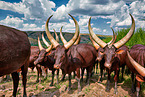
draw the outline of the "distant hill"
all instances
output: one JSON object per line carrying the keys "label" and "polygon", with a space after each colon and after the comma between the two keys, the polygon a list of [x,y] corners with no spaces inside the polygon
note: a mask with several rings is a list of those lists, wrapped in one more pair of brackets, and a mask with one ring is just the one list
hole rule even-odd
{"label": "distant hill", "polygon": [[[45,31],[26,31],[26,32],[28,35],[31,45],[36,46],[38,45],[37,41],[38,37],[39,34],[40,38],[41,40],[41,33],[45,33],[44,34],[45,39],[49,42],[49,39],[48,39],[46,34]],[[82,34],[81,32],[81,39],[80,43],[91,43],[89,36],[89,34]],[[63,32],[63,34],[64,38],[68,41],[73,37],[74,33]],[[104,39],[110,37],[111,37],[113,36],[105,35],[97,35],[100,39]],[[54,38],[55,38],[54,32],[50,32]],[[60,37],[59,38],[59,42],[62,46],[62,43]],[[59,36],[59,32],[56,32],[58,36]],[[42,44],[44,43],[42,42],[41,42]]]}

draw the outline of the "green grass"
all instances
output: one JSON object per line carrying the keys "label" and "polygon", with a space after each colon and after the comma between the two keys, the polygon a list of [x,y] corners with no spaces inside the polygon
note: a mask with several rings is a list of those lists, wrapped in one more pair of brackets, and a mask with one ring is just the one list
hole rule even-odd
{"label": "green grass", "polygon": [[[129,46],[130,49],[133,45],[137,44],[141,44],[145,45],[145,38],[144,40],[145,36],[145,30],[143,28],[139,28],[135,31],[137,32],[134,32],[133,36],[131,37],[129,41],[124,45]],[[116,32],[117,36],[116,42],[120,40],[129,32],[130,28],[126,28],[128,29],[122,29]],[[108,42],[110,41],[110,37],[106,37],[106,39],[102,40],[107,43]]]}

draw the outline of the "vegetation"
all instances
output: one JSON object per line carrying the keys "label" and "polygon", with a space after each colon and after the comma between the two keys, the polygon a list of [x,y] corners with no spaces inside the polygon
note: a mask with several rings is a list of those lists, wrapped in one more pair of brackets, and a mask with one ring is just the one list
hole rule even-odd
{"label": "vegetation", "polygon": [[[144,40],[145,36],[145,32],[143,28],[139,28],[135,31],[137,32],[134,32],[133,36],[131,38],[125,45],[129,46],[130,48],[134,45],[137,44],[141,44],[145,45],[145,38]],[[117,33],[117,37],[116,42],[123,38],[128,32],[130,29],[130,28],[126,29],[120,29],[122,30],[115,32]]]}

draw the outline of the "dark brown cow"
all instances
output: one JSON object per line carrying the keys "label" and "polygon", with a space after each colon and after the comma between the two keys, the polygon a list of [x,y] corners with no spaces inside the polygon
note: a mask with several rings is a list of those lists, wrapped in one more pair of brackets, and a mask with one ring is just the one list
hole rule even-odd
{"label": "dark brown cow", "polygon": [[49,17],[47,21],[45,26],[46,30],[47,37],[48,37],[50,41],[54,46],[56,48],[55,55],[55,59],[56,59],[54,67],[57,69],[61,68],[62,69],[64,70],[65,74],[69,74],[69,85],[68,90],[72,89],[71,88],[71,73],[72,71],[76,71],[77,78],[78,84],[78,91],[81,91],[80,78],[80,69],[82,68],[86,68],[88,72],[88,84],[89,82],[89,78],[95,61],[96,57],[95,52],[96,54],[96,52],[95,48],[91,45],[87,44],[83,44],[73,45],[76,46],[72,48],[72,51],[71,49],[70,51],[71,47],[77,39],[79,35],[79,27],[77,22],[74,18],[74,17],[69,14],[71,16],[75,23],[76,29],[76,31],[72,39],[68,42],[62,46],[53,38],[48,29],[48,23],[50,19],[52,16]]}
{"label": "dark brown cow", "polygon": [[[127,66],[132,72],[132,76],[131,74],[132,80],[132,92],[135,92],[135,89],[137,93],[137,96],[139,96],[140,86],[140,82],[144,82],[145,80],[145,73],[140,67],[139,70],[140,68],[139,72],[137,67],[137,69],[135,69],[133,64],[135,63],[131,61],[131,63],[129,60],[133,60],[129,57],[129,59],[128,58],[128,57],[126,58]],[[145,67],[145,59],[144,61],[145,57],[145,46],[140,44],[137,44],[133,46],[132,47],[130,50],[130,56],[138,63],[142,66]],[[136,75],[136,84],[135,86],[134,76],[134,72]],[[135,88],[136,85],[136,89]]]}
{"label": "dark brown cow", "polygon": [[[42,47],[41,43],[39,39],[39,36],[38,39],[38,43],[40,51],[39,56],[34,62],[35,65],[41,64],[39,65],[46,67],[50,70],[52,70],[52,80],[50,86],[53,86],[54,78],[54,74],[56,70],[54,67],[55,59],[54,60],[54,55],[55,49],[52,49],[53,46],[52,45],[48,46],[50,47],[46,49]],[[57,84],[58,82],[59,74],[59,70],[57,70]],[[45,41],[45,39],[42,40],[46,42],[48,41]],[[45,38],[43,36],[41,37]]]}
{"label": "dark brown cow", "polygon": [[7,74],[11,74],[12,75],[13,83],[13,96],[16,97],[17,88],[18,88],[19,79],[19,75],[17,71],[19,69],[23,70],[22,71],[22,78],[24,90],[23,91],[23,95],[24,97],[27,96],[26,93],[26,81],[27,73],[29,62],[30,52],[30,48],[31,46],[26,33],[13,28],[1,25],[0,26],[0,52],[0,77]]}
{"label": "dark brown cow", "polygon": [[[36,82],[41,82],[42,72],[41,66],[35,65],[34,66],[34,61],[38,58],[39,54],[39,47],[37,46],[31,46],[31,54],[29,60],[29,68],[31,68],[33,72],[33,70],[36,66],[37,72],[37,78]],[[47,70],[48,69],[44,68],[46,74],[47,76]],[[40,75],[40,80],[39,78]]]}
{"label": "dark brown cow", "polygon": [[94,32],[93,32],[90,24],[91,18],[90,18],[88,27],[89,29],[90,34],[93,39],[104,49],[104,53],[103,51],[105,61],[104,66],[107,68],[108,72],[108,78],[107,83],[106,90],[109,91],[110,75],[111,72],[114,71],[115,71],[115,78],[114,76],[115,86],[114,93],[117,93],[117,83],[119,71],[120,62],[119,58],[115,56],[118,52],[119,53],[118,51],[117,53],[117,49],[118,49],[122,46],[130,39],[134,32],[135,26],[135,22],[131,14],[130,14],[132,21],[132,25],[130,30],[125,37],[124,37],[119,41],[115,43],[115,41],[111,42],[113,43],[108,44],[103,41],[96,36]]}

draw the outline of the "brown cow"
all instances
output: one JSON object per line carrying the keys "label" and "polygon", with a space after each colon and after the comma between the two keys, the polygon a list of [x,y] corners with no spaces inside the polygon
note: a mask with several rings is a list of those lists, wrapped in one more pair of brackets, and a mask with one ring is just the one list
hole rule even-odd
{"label": "brown cow", "polygon": [[[132,58],[135,60],[135,61],[141,65],[138,66],[142,65],[141,66],[145,67],[144,63],[145,65],[145,59],[144,61],[145,57],[145,46],[140,44],[135,44],[137,45],[132,46],[130,50],[130,54],[129,59],[127,58],[129,57],[126,58],[127,66],[129,69],[130,70],[132,71],[132,76],[131,74],[132,80],[132,92],[135,92],[135,89],[137,93],[137,97],[139,96],[140,86],[140,82],[144,82],[145,80],[145,74],[143,70],[145,70],[140,68],[139,69],[140,69],[138,72],[138,69],[139,68],[133,68],[137,65],[134,66],[134,61],[133,63]],[[136,83],[135,85],[134,76],[134,72],[136,75]],[[133,57],[131,58],[130,57],[130,56]],[[136,90],[135,88],[136,85]],[[131,60],[129,61],[127,60]]]}
{"label": "brown cow", "polygon": [[31,46],[26,33],[13,28],[1,25],[0,26],[0,52],[0,77],[4,75],[10,74],[12,75],[13,83],[13,96],[16,97],[17,88],[18,88],[19,79],[19,75],[17,71],[19,69],[23,70],[22,71],[22,80],[24,89],[23,91],[23,95],[24,97],[27,96],[26,93],[26,84],[27,78],[26,80],[28,68],[29,62],[30,52],[30,48]]}
{"label": "brown cow", "polygon": [[[38,57],[34,62],[35,65],[41,64],[39,65],[46,67],[50,70],[52,71],[52,80],[50,86],[53,86],[54,78],[54,74],[56,70],[54,67],[55,60],[54,59],[54,55],[55,49],[52,49],[53,46],[48,44],[48,43],[45,39],[43,35],[42,33],[42,38],[45,44],[47,44],[48,48],[46,49],[42,47],[44,46],[42,46],[40,41],[38,36],[38,44],[40,52]],[[58,82],[59,74],[59,70],[57,70],[57,84]],[[57,40],[58,42],[58,39]]]}
{"label": "brown cow", "polygon": [[[34,66],[34,61],[38,58],[39,54],[40,50],[39,52],[39,47],[37,46],[31,46],[31,52],[29,60],[29,69],[30,67],[33,72],[33,70],[36,66],[37,72],[37,78],[36,82],[41,82],[42,72],[41,66],[35,65]],[[47,70],[48,69],[44,68],[46,74],[47,76]],[[39,78],[40,75],[40,80]]]}
{"label": "brown cow", "polygon": [[119,71],[120,64],[119,60],[120,61],[118,57],[115,57],[116,53],[120,53],[116,51],[118,50],[116,49],[118,49],[122,46],[130,39],[134,32],[135,26],[135,22],[131,14],[130,14],[132,21],[132,25],[130,30],[125,37],[124,37],[119,41],[115,43],[115,41],[111,42],[113,43],[108,44],[103,41],[96,36],[94,32],[93,32],[90,24],[91,18],[90,18],[88,27],[89,29],[90,34],[91,36],[95,41],[96,42],[104,49],[104,53],[103,51],[105,61],[104,66],[107,68],[108,72],[108,78],[107,83],[106,90],[109,91],[110,78],[110,74],[114,69],[115,73],[115,78],[114,76],[115,86],[114,93],[117,93],[117,83]]}
{"label": "brown cow", "polygon": [[96,51],[94,47],[92,45],[88,44],[83,44],[73,45],[76,46],[71,49],[73,50],[70,50],[72,46],[77,39],[79,35],[79,27],[77,22],[74,18],[74,17],[69,14],[71,16],[75,23],[76,29],[76,30],[75,34],[71,40],[62,46],[53,38],[48,29],[48,23],[50,19],[52,16],[49,17],[47,21],[45,26],[46,30],[47,37],[48,37],[50,41],[54,46],[56,48],[55,55],[55,59],[56,59],[54,67],[57,69],[61,68],[62,69],[64,70],[65,74],[69,74],[69,85],[68,90],[72,89],[71,88],[71,72],[76,71],[77,78],[78,84],[78,89],[79,93],[81,91],[80,78],[80,68],[86,68],[88,72],[88,78],[87,76],[88,80],[88,84],[89,82],[89,80],[91,73],[96,57],[95,52],[96,54]]}

